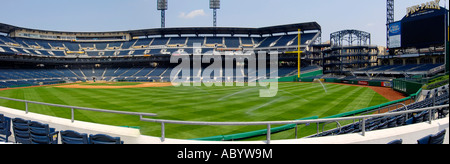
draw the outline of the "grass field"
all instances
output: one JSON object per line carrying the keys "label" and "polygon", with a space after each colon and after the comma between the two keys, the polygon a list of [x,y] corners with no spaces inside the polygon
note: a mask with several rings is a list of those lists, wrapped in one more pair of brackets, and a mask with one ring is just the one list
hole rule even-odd
{"label": "grass field", "polygon": [[121,82],[119,83],[82,83],[79,85],[90,86],[130,86],[142,84],[138,82]]}
{"label": "grass field", "polygon": [[[324,117],[388,102],[388,100],[369,88],[331,84],[325,84],[328,91],[327,94],[319,83],[279,83],[278,96],[270,98],[259,98],[259,87],[170,87],[148,88],[104,89],[73,89],[48,86],[0,91],[0,96],[21,99],[58,104],[104,109],[126,111],[154,113],[158,114],[158,119],[197,121],[266,121],[292,120],[312,116]],[[136,126],[140,128],[142,135],[160,136],[160,124],[139,121],[139,116],[131,116],[75,110],[75,119],[85,121],[120,126]],[[166,137],[172,138],[187,139],[245,132],[254,130],[265,129],[265,126],[204,126],[174,125],[168,124],[166,128]],[[70,118],[70,109],[61,108],[30,104],[29,106],[30,112],[38,113],[65,118]],[[4,106],[24,110],[24,103],[0,100],[0,106]],[[293,133],[276,135],[273,139],[289,137],[293,137]],[[302,135],[307,135],[306,132],[302,131]],[[119,86],[124,84],[118,83]]]}

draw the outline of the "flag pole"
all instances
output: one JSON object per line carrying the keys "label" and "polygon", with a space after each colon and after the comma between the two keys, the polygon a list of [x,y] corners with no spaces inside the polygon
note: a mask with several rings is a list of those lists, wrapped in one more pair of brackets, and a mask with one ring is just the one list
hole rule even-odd
{"label": "flag pole", "polygon": [[301,72],[301,29],[298,29],[298,77],[300,80]]}

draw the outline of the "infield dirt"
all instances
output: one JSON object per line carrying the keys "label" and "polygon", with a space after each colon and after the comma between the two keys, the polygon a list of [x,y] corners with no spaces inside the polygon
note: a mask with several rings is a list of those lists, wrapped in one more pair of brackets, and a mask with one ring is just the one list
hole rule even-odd
{"label": "infield dirt", "polygon": [[[70,88],[89,89],[110,89],[129,88],[137,88],[156,87],[167,87],[174,86],[170,83],[159,83],[147,82],[149,83],[144,83],[136,85],[132,85],[114,86],[110,86],[104,85],[106,86],[98,85],[88,85],[76,84],[66,85],[56,86],[54,87],[65,88]],[[109,83],[104,83],[107,84]]]}

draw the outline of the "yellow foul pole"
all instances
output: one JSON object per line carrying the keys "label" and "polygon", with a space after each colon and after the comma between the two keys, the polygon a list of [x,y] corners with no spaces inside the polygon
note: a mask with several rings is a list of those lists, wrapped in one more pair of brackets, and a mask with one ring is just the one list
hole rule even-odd
{"label": "yellow foul pole", "polygon": [[298,78],[300,78],[301,74],[301,29],[298,29]]}

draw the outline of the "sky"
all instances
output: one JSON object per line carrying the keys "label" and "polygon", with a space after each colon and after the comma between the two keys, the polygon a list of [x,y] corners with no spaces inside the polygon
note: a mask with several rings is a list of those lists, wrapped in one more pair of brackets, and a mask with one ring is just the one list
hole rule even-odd
{"label": "sky", "polygon": [[[221,0],[221,7],[218,11],[218,27],[262,27],[316,21],[322,26],[322,42],[329,40],[330,33],[347,29],[355,29],[371,33],[373,45],[386,46],[386,0]],[[160,13],[157,9],[156,0],[2,0],[0,12],[0,22],[16,26],[34,29],[79,32],[100,32],[160,28]],[[209,9],[209,0],[169,0],[166,16],[166,27],[208,27],[212,26],[213,11]],[[395,0],[395,20],[401,20],[406,13],[406,8],[432,0]],[[440,5],[444,6],[447,1],[441,0]]]}

